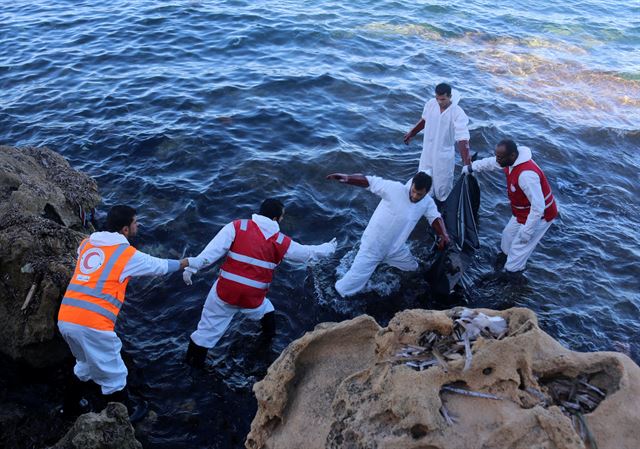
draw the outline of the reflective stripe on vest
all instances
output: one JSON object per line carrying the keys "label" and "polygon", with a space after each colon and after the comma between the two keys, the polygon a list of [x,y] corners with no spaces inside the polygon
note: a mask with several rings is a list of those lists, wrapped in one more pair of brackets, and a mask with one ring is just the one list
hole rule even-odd
{"label": "reflective stripe on vest", "polygon": [[265,290],[269,288],[270,283],[265,283],[253,280],[242,276],[227,272],[221,269],[219,275],[223,278],[245,285],[256,288]]}
{"label": "reflective stripe on vest", "polygon": [[284,241],[285,235],[281,233],[279,233],[277,239],[276,238],[276,243],[280,244]]}
{"label": "reflective stripe on vest", "polygon": [[242,219],[240,222],[240,230],[245,231],[247,230],[248,222],[248,220],[246,219]]}
{"label": "reflective stripe on vest", "polygon": [[229,251],[227,256],[233,259],[242,262],[269,269],[275,269],[277,266],[277,264],[270,262],[265,261],[233,252],[234,251]]}
{"label": "reflective stripe on vest", "polygon": [[62,303],[62,304],[76,307],[84,309],[101,315],[110,320],[115,324],[117,319],[117,315],[99,305],[83,300],[68,297],[64,297]]}
{"label": "reflective stripe on vest", "polygon": [[[550,192],[544,199],[545,205],[544,209],[546,209],[553,205],[555,198],[551,198],[553,199],[547,204],[547,200],[551,197],[552,197],[552,192]],[[516,209],[523,210],[530,209],[531,205],[525,206],[520,206],[512,205],[512,207]]]}

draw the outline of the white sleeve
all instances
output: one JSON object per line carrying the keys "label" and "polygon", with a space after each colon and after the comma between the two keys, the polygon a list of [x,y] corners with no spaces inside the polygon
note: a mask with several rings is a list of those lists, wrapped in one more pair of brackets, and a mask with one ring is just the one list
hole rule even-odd
{"label": "white sleeve", "polygon": [[503,168],[497,163],[495,156],[494,157],[490,157],[477,160],[472,162],[472,170],[475,172],[490,171],[499,169]]}
{"label": "white sleeve", "polygon": [[525,170],[520,173],[518,180],[518,184],[531,204],[529,214],[526,221],[521,230],[524,234],[531,235],[533,228],[540,220],[543,216],[544,212],[545,204],[539,176],[533,170]]}
{"label": "white sleeve", "polygon": [[122,282],[129,277],[152,276],[157,276],[167,274],[169,270],[169,260],[155,257],[137,250],[136,251],[127,263],[120,277],[120,282]]}
{"label": "white sleeve", "polygon": [[436,219],[441,217],[441,215],[438,211],[437,207],[431,196],[427,196],[425,199],[427,202],[427,208],[424,214],[424,215],[427,219],[430,225],[436,220]]}
{"label": "white sleeve", "polygon": [[298,262],[307,263],[314,260],[324,257],[324,249],[321,254],[319,247],[322,245],[303,245],[296,242],[292,240],[288,249],[284,256],[284,260],[294,262]]}
{"label": "white sleeve", "polygon": [[235,230],[233,222],[231,222],[224,226],[209,243],[197,257],[192,257],[188,258],[190,271],[195,272],[214,263],[227,253],[235,238]]}
{"label": "white sleeve", "polygon": [[388,180],[375,176],[365,176],[369,184],[368,190],[384,199],[390,200],[391,198],[394,185],[399,183],[392,181]]}
{"label": "white sleeve", "polygon": [[456,107],[453,121],[454,131],[454,138],[456,142],[463,140],[470,140],[470,135],[468,127],[469,120],[467,115],[460,107]]}

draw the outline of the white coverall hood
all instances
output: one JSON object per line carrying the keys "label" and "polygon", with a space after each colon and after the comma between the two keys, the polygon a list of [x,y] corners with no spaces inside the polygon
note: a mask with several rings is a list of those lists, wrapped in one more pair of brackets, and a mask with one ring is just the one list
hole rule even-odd
{"label": "white coverall hood", "polygon": [[525,146],[521,146],[517,149],[519,154],[516,160],[512,166],[510,166],[510,171],[514,167],[526,162],[532,159],[532,153],[530,148]]}
{"label": "white coverall hood", "polygon": [[277,221],[273,220],[261,215],[257,214],[252,214],[252,220],[257,224],[266,240],[280,231],[279,225]]}
{"label": "white coverall hood", "polygon": [[117,232],[110,232],[102,231],[100,232],[96,232],[91,234],[89,238],[90,243],[95,246],[110,246],[122,244],[130,244],[126,237],[122,234]]}

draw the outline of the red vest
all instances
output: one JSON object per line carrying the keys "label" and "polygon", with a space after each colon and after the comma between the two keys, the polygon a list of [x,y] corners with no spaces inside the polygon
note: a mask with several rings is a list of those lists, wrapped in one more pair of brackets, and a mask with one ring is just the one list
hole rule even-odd
{"label": "red vest", "polygon": [[550,223],[558,214],[557,206],[547,179],[542,171],[539,167],[532,159],[516,166],[509,172],[509,167],[503,168],[507,179],[507,191],[513,214],[516,218],[518,223],[523,224],[526,222],[531,207],[530,203],[525,194],[519,186],[518,182],[520,174],[526,170],[534,171],[539,176],[543,195],[544,196],[545,206],[543,218]]}
{"label": "red vest", "polygon": [[257,308],[263,303],[273,277],[274,270],[282,260],[288,249],[291,242],[290,238],[279,232],[266,239],[257,224],[251,220],[244,219],[233,221],[236,235],[225,260],[220,270],[216,291],[219,297],[228,304],[244,308]]}

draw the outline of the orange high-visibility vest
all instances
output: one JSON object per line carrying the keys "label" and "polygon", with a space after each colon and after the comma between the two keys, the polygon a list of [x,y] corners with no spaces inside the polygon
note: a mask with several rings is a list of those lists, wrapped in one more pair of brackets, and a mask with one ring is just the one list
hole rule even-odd
{"label": "orange high-visibility vest", "polygon": [[129,278],[120,283],[120,277],[127,263],[135,253],[135,248],[126,243],[109,246],[94,246],[86,238],[80,245],[78,260],[71,280],[63,298],[58,317],[58,321],[68,322],[98,330],[113,331],[120,310],[125,300],[125,292]]}

